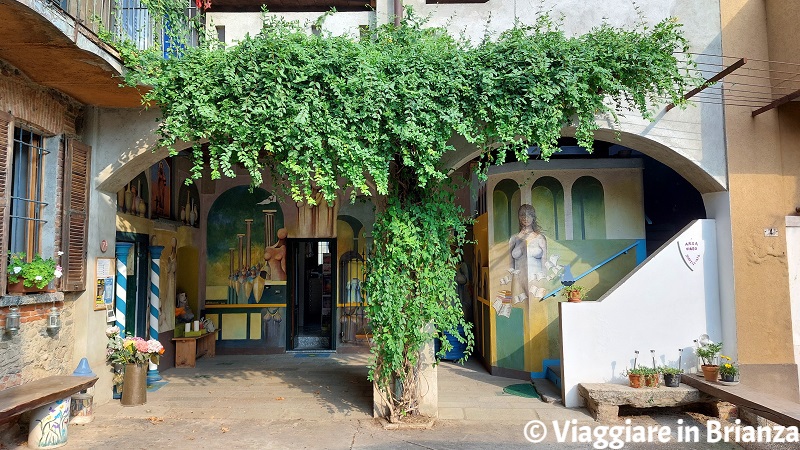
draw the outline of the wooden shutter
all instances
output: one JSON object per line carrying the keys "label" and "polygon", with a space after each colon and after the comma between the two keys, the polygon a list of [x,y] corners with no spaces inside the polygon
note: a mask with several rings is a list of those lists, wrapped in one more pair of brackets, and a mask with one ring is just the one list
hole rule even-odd
{"label": "wooden shutter", "polygon": [[13,134],[13,118],[10,114],[0,111],[0,296],[5,295],[6,283],[6,273],[8,257],[9,202],[10,174],[12,156]]}
{"label": "wooden shutter", "polygon": [[62,239],[62,245],[64,253],[61,259],[63,270],[63,276],[61,287],[63,291],[82,291],[86,289],[86,270],[90,168],[90,147],[77,141],[70,139],[66,145],[64,168]]}

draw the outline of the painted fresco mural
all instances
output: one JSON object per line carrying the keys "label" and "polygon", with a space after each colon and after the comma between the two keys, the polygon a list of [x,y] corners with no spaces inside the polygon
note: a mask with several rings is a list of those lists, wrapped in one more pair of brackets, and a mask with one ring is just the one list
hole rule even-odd
{"label": "painted fresco mural", "polygon": [[187,185],[181,182],[178,192],[177,202],[178,210],[177,218],[185,225],[199,228],[200,208],[200,200],[197,186],[194,181]]}
{"label": "painted fresco mural", "polygon": [[[475,320],[478,337],[477,350],[491,366],[543,376],[546,365],[555,364],[560,357],[560,341],[558,325],[558,302],[564,300],[559,294],[562,278],[567,268],[585,290],[588,301],[596,300],[644,259],[644,215],[641,205],[642,191],[641,170],[633,166],[624,175],[611,169],[592,169],[592,176],[586,176],[586,170],[521,171],[491,175],[487,183],[489,202],[486,213],[479,212],[474,228],[476,239],[474,269],[478,272],[476,283]],[[613,227],[613,235],[609,235],[609,222]]]}
{"label": "painted fresco mural", "polygon": [[169,159],[163,159],[150,168],[151,192],[151,217],[156,218],[171,218],[171,208],[172,204],[171,199],[172,174]]}
{"label": "painted fresco mural", "polygon": [[149,182],[144,171],[130,181],[124,188],[117,192],[117,211],[141,217],[147,217],[148,206],[147,202],[150,199],[148,186]]}
{"label": "painted fresco mural", "polygon": [[248,186],[237,186],[221,194],[213,204],[209,212],[207,230],[207,286],[218,288],[208,292],[218,294],[208,297],[209,301],[223,299],[230,304],[254,304],[263,302],[267,284],[286,283],[285,257],[286,256],[284,219],[281,207],[277,202],[275,196],[263,189],[255,188],[251,193]]}

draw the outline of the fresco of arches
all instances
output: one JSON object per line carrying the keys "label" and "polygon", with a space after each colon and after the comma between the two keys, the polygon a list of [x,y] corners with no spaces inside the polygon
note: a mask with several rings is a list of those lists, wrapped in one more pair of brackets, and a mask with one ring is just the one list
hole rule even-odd
{"label": "fresco of arches", "polygon": [[477,351],[492,368],[507,374],[530,372],[533,377],[543,377],[547,366],[559,364],[560,346],[557,303],[565,300],[559,293],[562,278],[568,270],[584,288],[587,301],[596,301],[645,258],[645,221],[643,205],[642,169],[640,161],[562,160],[555,163],[528,164],[512,163],[491,172],[488,181],[475,191],[487,193],[485,213],[479,209],[474,228],[476,241],[474,271],[477,276],[475,310]]}

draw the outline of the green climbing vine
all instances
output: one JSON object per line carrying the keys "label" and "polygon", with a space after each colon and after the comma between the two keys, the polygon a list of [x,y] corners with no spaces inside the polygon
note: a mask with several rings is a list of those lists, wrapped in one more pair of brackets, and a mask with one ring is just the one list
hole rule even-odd
{"label": "green climbing vine", "polygon": [[[202,34],[198,47],[182,47],[169,58],[160,57],[161,49],[142,51],[123,45],[128,84],[150,86],[143,94],[143,102],[161,108],[160,143],[172,149],[181,142],[192,145],[194,179],[208,166],[212,178],[235,177],[235,166],[244,166],[257,186],[266,174],[285,181],[293,199],[312,199],[317,190],[329,199],[348,187],[355,194],[386,196],[385,207],[378,213],[374,229],[375,251],[369,262],[365,290],[369,296],[369,318],[374,331],[373,361],[369,372],[387,402],[393,419],[417,411],[419,348],[431,338],[465,323],[456,294],[454,276],[466,230],[464,214],[455,204],[441,157],[453,149],[448,140],[456,133],[483,150],[482,167],[503,162],[505,152],[492,151],[500,146],[514,151],[518,159],[527,159],[526,147],[538,144],[545,159],[554,153],[563,127],[574,126],[579,144],[591,149],[596,115],[633,109],[650,118],[650,108],[667,101],[683,105],[682,93],[697,84],[690,61],[679,61],[688,45],[674,19],[624,30],[604,24],[581,36],[566,36],[558,22],[543,14],[533,25],[517,24],[511,29],[477,43],[449,35],[444,29],[428,27],[410,11],[401,26],[382,25],[363,38],[308,33],[301,25],[265,15],[261,31],[228,48]],[[473,346],[469,332],[466,346]]]}

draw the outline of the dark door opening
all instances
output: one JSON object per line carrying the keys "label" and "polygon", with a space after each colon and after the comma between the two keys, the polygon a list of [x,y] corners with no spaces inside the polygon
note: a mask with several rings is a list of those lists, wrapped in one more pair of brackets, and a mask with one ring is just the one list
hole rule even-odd
{"label": "dark door opening", "polygon": [[336,303],[333,295],[336,291],[335,281],[336,279],[335,266],[336,243],[335,239],[293,239],[289,241],[291,259],[289,263],[289,278],[291,309],[291,325],[289,329],[288,350],[333,350],[335,345],[333,320]]}
{"label": "dark door opening", "polygon": [[116,237],[117,242],[128,242],[133,244],[128,254],[127,271],[126,308],[125,321],[127,334],[149,339],[149,278],[150,274],[149,241],[149,235],[121,232],[117,232]]}

